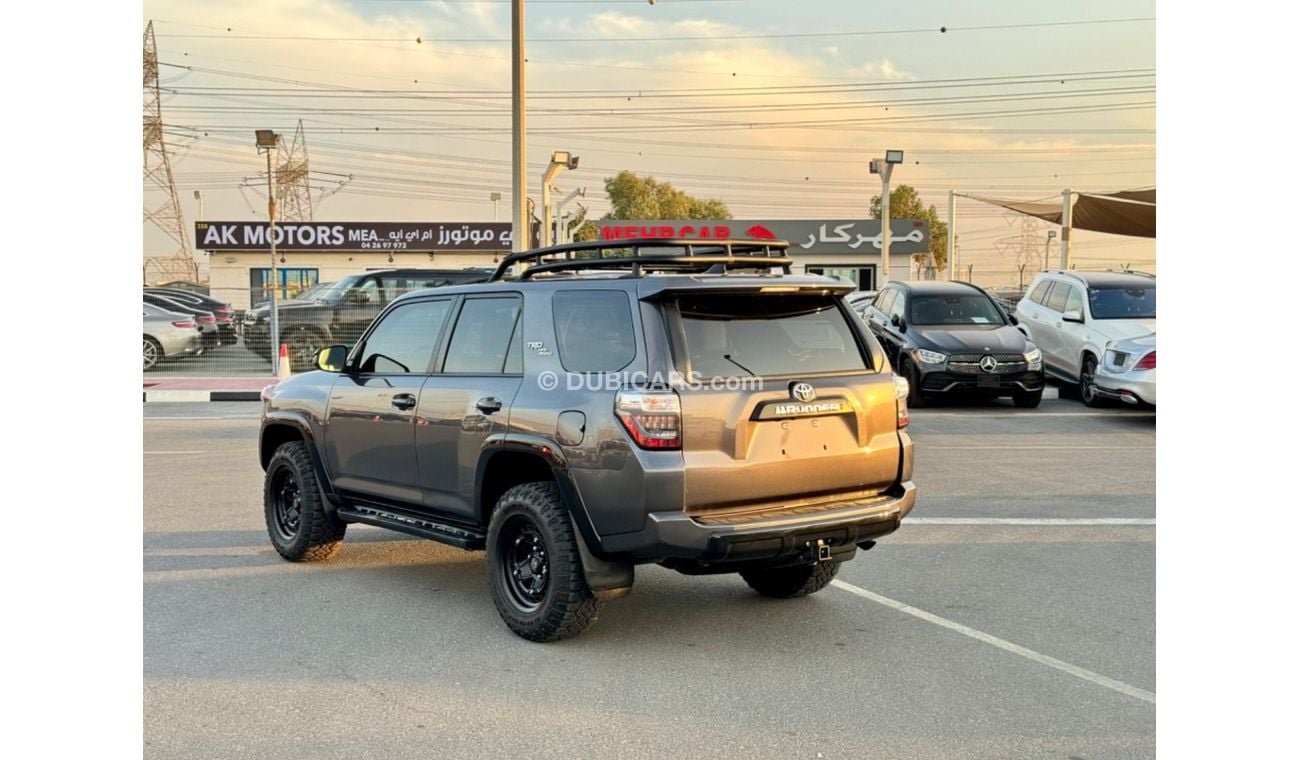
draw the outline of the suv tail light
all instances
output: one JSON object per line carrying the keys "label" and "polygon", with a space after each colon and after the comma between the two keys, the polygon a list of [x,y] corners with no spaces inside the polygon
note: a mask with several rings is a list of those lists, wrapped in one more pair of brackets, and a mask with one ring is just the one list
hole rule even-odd
{"label": "suv tail light", "polygon": [[1134,367],[1135,370],[1147,370],[1156,369],[1156,363],[1157,359],[1156,355],[1156,351],[1152,351],[1145,355]]}
{"label": "suv tail light", "polygon": [[209,314],[205,314],[203,315],[199,315],[197,318],[200,323],[207,324],[215,324],[216,320],[214,316]]}
{"label": "suv tail light", "polygon": [[635,442],[644,449],[673,450],[681,448],[681,412],[680,399],[674,391],[624,391],[617,393],[615,404],[616,414]]}
{"label": "suv tail light", "polygon": [[183,329],[191,329],[196,327],[196,325],[193,321],[189,320],[178,320],[171,323],[175,327]]}
{"label": "suv tail light", "polygon": [[909,393],[909,382],[906,378],[895,376],[894,379],[895,395],[897,407],[897,427],[901,429],[908,426],[910,422],[910,417],[907,405],[907,400]]}

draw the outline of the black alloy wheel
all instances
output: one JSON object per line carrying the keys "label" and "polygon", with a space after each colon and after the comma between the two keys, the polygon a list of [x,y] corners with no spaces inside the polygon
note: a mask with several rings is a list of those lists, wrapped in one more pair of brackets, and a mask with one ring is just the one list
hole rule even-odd
{"label": "black alloy wheel", "polygon": [[498,551],[503,560],[497,567],[510,601],[520,612],[531,613],[540,608],[544,600],[549,586],[550,568],[548,554],[544,538],[536,525],[524,515],[516,515],[511,517],[503,527],[498,538]]}
{"label": "black alloy wheel", "polygon": [[279,539],[287,544],[294,542],[298,535],[301,526],[302,510],[302,488],[293,471],[287,467],[281,467],[273,474],[270,489],[273,517],[271,524]]}

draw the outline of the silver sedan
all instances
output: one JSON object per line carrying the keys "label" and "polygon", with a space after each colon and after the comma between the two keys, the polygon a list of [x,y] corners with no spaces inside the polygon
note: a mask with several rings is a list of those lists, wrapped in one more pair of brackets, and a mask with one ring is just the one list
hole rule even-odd
{"label": "silver sedan", "polygon": [[1144,336],[1109,342],[1104,357],[1095,374],[1095,388],[1098,395],[1132,405],[1143,403],[1156,406],[1156,336],[1154,332]]}
{"label": "silver sedan", "polygon": [[197,355],[202,353],[202,341],[198,326],[191,315],[171,312],[146,303],[143,307],[143,370],[148,371],[155,368],[161,361],[187,355]]}

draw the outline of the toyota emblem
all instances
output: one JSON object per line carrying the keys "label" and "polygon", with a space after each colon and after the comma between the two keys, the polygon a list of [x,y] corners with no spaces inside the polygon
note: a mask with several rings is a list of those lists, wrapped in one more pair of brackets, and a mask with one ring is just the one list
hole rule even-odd
{"label": "toyota emblem", "polygon": [[816,392],[812,385],[803,381],[792,385],[791,390],[791,396],[797,401],[805,403],[812,401],[816,398]]}
{"label": "toyota emblem", "polygon": [[986,355],[980,360],[979,365],[982,370],[989,373],[994,372],[999,365],[998,361],[992,355]]}

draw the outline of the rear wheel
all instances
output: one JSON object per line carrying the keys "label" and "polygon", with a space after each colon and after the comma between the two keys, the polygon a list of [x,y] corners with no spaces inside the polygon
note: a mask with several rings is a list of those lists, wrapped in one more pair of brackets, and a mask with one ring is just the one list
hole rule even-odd
{"label": "rear wheel", "polygon": [[600,605],[587,585],[572,524],[555,484],[551,482],[533,482],[512,487],[499,499],[491,519],[487,539],[487,555],[492,596],[500,616],[511,630],[522,638],[538,642],[550,642],[579,634],[597,619]]}
{"label": "rear wheel", "polygon": [[741,571],[740,575],[750,587],[762,595],[774,598],[796,598],[815,593],[828,585],[837,573],[841,564],[838,560],[814,564]]}
{"label": "rear wheel", "polygon": [[148,371],[154,369],[161,362],[164,357],[164,353],[161,344],[155,339],[146,335],[143,338],[143,370]]}
{"label": "rear wheel", "polygon": [[1080,398],[1087,407],[1099,407],[1103,403],[1101,397],[1097,394],[1095,382],[1096,360],[1091,356],[1086,356],[1082,365],[1078,386]]}

